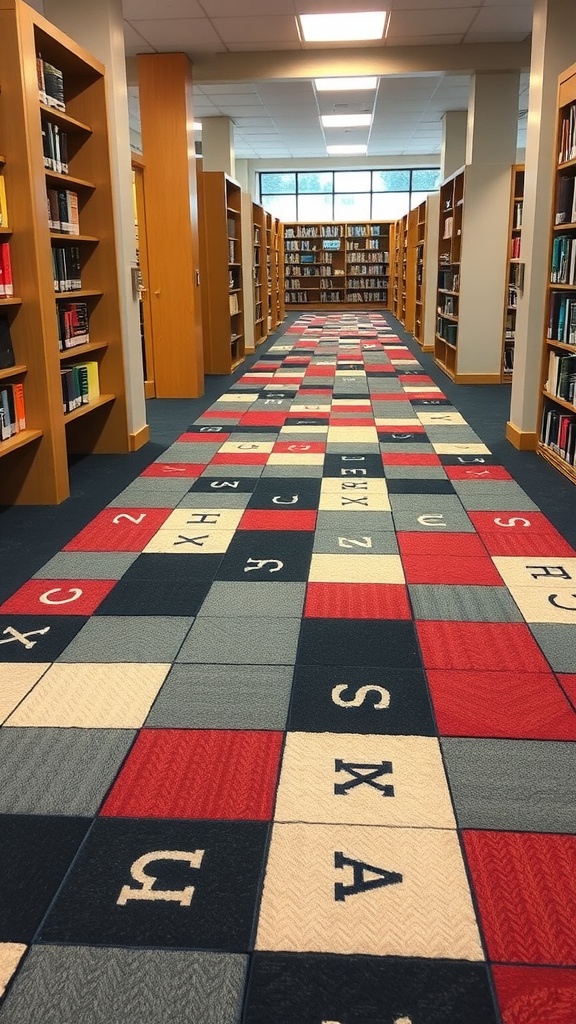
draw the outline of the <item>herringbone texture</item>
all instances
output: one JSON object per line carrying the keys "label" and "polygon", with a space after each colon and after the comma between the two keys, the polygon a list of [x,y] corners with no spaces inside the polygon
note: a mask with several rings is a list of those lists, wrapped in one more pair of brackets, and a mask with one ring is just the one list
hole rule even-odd
{"label": "herringbone texture", "polygon": [[576,843],[573,824],[576,651],[574,642],[576,554],[498,461],[379,314],[303,315],[169,447],[0,607],[0,985],[7,985],[0,1024],[172,1024],[573,1024],[576,1019]]}

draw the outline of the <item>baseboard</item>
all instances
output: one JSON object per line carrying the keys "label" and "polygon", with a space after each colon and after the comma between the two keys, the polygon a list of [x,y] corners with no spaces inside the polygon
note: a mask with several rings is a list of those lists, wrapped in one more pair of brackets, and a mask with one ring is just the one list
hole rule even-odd
{"label": "baseboard", "polygon": [[522,431],[509,421],[506,426],[506,438],[517,450],[536,450],[538,439],[537,433],[533,431]]}
{"label": "baseboard", "polygon": [[476,385],[492,385],[501,383],[500,373],[484,374],[463,374],[457,373],[455,376],[455,381],[457,384]]}
{"label": "baseboard", "polygon": [[146,424],[136,432],[130,434],[130,451],[135,452],[145,445],[150,440],[150,430],[148,424]]}

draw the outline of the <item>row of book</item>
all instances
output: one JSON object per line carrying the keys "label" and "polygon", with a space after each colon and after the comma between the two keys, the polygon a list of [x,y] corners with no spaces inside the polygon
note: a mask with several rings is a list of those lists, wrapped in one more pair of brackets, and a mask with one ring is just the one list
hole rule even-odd
{"label": "row of book", "polygon": [[552,250],[551,271],[550,277],[551,283],[576,284],[576,236],[560,235],[554,238]]}
{"label": "row of book", "polygon": [[240,312],[240,309],[238,296],[237,292],[229,295],[229,311],[231,315],[233,315]]}
{"label": "row of book", "polygon": [[386,287],[386,279],[375,277],[367,277],[366,279],[352,278],[348,279],[347,283],[347,287],[351,289],[369,289]]}
{"label": "row of book", "polygon": [[[301,291],[285,291],[285,303],[304,303],[308,302],[308,293],[303,290]],[[314,301],[317,301],[317,293],[314,291],[313,296]]]}
{"label": "row of book", "polygon": [[347,301],[351,303],[360,303],[383,302],[387,301],[387,291],[370,291],[360,292],[356,291],[347,293]]}
{"label": "row of book", "polygon": [[572,103],[564,112],[562,117],[560,129],[559,150],[558,162],[560,164],[576,158],[576,104]]}
{"label": "row of book", "polygon": [[576,450],[576,416],[572,413],[550,407],[545,407],[542,422],[541,442],[552,450],[571,466],[575,466]]}
{"label": "row of book", "polygon": [[441,290],[453,291],[455,292],[459,291],[459,273],[451,270],[440,269],[438,276],[438,288]]}
{"label": "row of book", "polygon": [[549,356],[548,377],[545,388],[548,393],[568,402],[574,404],[576,388],[576,355],[569,354],[565,355],[551,351]]}
{"label": "row of book", "polygon": [[457,346],[458,328],[457,324],[448,321],[439,316],[437,320],[437,333],[440,338],[452,346]]}
{"label": "row of book", "polygon": [[551,292],[549,303],[549,313],[547,327],[547,335],[548,339],[560,341],[567,344],[576,345],[576,299],[557,292]]}
{"label": "row of book", "polygon": [[48,187],[47,194],[48,219],[51,231],[72,235],[80,235],[79,221],[78,194],[70,190],[58,190]]}
{"label": "row of book", "polygon": [[90,343],[88,307],[85,302],[73,302],[59,301],[57,305],[57,318],[59,350],[62,351]]}
{"label": "row of book", "polygon": [[0,441],[6,441],[21,431],[26,429],[26,419],[24,399],[24,389],[22,383],[6,384],[0,388]]}
{"label": "row of book", "polygon": [[65,111],[66,107],[64,98],[63,75],[62,71],[50,63],[42,59],[42,55],[38,54],[36,60],[36,64],[38,87],[40,101],[46,105],[60,111]]}
{"label": "row of book", "polygon": [[8,216],[6,194],[4,177],[0,173],[0,227],[6,228],[8,225]]}
{"label": "row of book", "polygon": [[557,187],[554,225],[559,225],[573,223],[576,221],[576,203],[575,180],[573,176],[569,175],[568,176],[560,175],[558,178]]}
{"label": "row of book", "polygon": [[10,250],[9,242],[0,242],[0,299],[12,297],[14,293],[13,284]]}
{"label": "row of book", "polygon": [[324,303],[337,302],[339,303],[344,301],[344,297],[342,291],[333,290],[328,291],[320,291],[320,301]]}
{"label": "row of book", "polygon": [[521,251],[521,239],[520,235],[513,236],[511,241],[510,256],[513,259],[519,259]]}
{"label": "row of book", "polygon": [[348,274],[358,275],[373,274],[381,275],[386,273],[386,267],[384,264],[375,262],[366,264],[362,263],[350,262],[348,264]]}
{"label": "row of book", "polygon": [[69,174],[68,155],[68,135],[59,128],[59,126],[49,121],[43,121],[42,126],[42,136],[44,168],[60,174]]}
{"label": "row of book", "polygon": [[523,222],[523,212],[524,200],[520,199],[514,202],[513,225],[512,225],[514,229],[521,229]]}
{"label": "row of book", "polygon": [[62,400],[64,413],[69,413],[84,405],[88,404],[100,395],[98,365],[97,361],[89,361],[61,369]]}
{"label": "row of book", "polygon": [[346,248],[349,250],[358,251],[375,251],[380,252],[382,258],[388,259],[388,252],[380,251],[380,244],[378,239],[366,239],[364,246],[357,242],[347,242]]}
{"label": "row of book", "polygon": [[454,296],[444,295],[443,300],[442,308],[437,309],[439,313],[448,315],[450,316],[457,315],[457,297]]}
{"label": "row of book", "polygon": [[78,291],[82,289],[80,251],[78,246],[66,245],[68,246],[52,246],[52,261],[55,292],[63,292]]}

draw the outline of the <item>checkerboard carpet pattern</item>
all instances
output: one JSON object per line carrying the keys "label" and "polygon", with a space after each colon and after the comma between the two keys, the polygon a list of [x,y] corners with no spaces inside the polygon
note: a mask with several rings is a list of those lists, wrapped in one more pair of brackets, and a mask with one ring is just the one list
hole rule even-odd
{"label": "checkerboard carpet pattern", "polygon": [[0,1024],[502,1024],[574,1024],[576,1015],[576,849],[574,814],[576,555],[441,392],[381,314],[302,315],[250,369],[0,609],[0,982],[6,989]]}

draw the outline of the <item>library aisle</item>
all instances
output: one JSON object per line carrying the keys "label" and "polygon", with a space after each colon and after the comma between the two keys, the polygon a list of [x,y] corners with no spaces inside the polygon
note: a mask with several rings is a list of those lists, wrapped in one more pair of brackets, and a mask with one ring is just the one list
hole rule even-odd
{"label": "library aisle", "polygon": [[0,971],[8,992],[0,1008],[0,1024],[182,1024],[532,1024],[573,1022],[576,1011],[576,844],[572,806],[576,730],[575,551],[451,401],[425,368],[387,313],[303,314],[259,354],[193,422],[184,418],[180,435],[0,605],[1,712]]}

